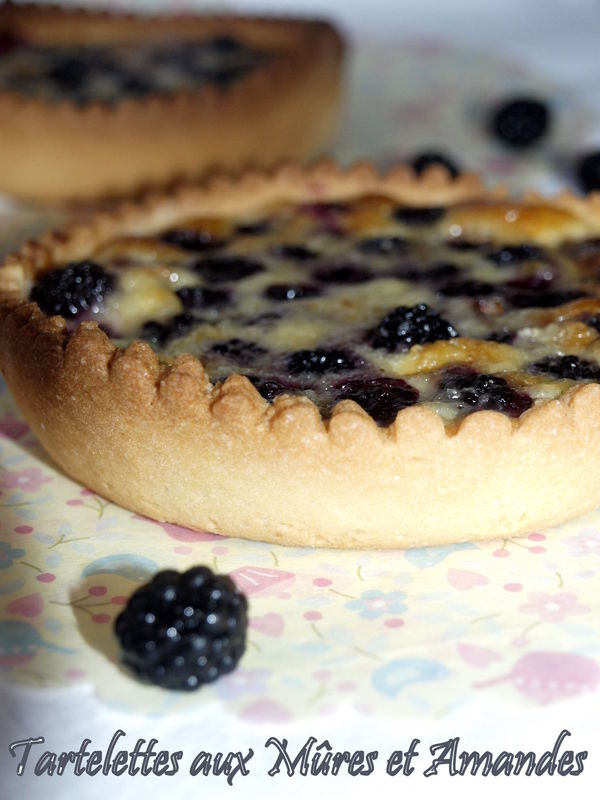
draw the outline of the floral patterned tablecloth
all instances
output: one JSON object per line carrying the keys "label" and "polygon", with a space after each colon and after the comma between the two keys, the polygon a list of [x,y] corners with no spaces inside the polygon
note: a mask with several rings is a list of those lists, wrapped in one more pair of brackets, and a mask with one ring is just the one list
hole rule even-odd
{"label": "floral patterned tablecloth", "polygon": [[[393,552],[345,552],[276,547],[197,532],[135,516],[74,483],[53,466],[17,412],[4,384],[0,384],[0,668],[2,679],[45,687],[92,682],[103,701],[114,708],[162,713],[217,699],[229,713],[248,720],[285,720],[330,710],[343,702],[364,713],[442,717],[479,694],[510,704],[541,706],[600,690],[600,592],[600,512],[520,539]],[[470,167],[482,168],[491,178],[550,189],[565,181],[560,169],[565,126],[584,137],[589,113],[537,75],[488,56],[430,42],[412,42],[396,48],[360,48],[353,63],[349,107],[337,153],[345,161],[367,152],[383,164],[424,147],[442,147]],[[251,618],[247,652],[237,672],[194,695],[183,697],[136,684],[120,669],[111,623],[131,592],[158,568],[183,568],[202,562],[233,576],[250,600]],[[554,98],[559,121],[548,144],[529,158],[507,154],[489,140],[482,126],[487,101],[522,86]],[[61,216],[61,212],[36,212],[6,206],[0,219],[4,250]]]}

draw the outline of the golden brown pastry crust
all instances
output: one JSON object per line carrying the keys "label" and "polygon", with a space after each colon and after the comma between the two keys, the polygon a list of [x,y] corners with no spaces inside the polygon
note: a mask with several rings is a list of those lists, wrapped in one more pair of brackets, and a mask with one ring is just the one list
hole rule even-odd
{"label": "golden brown pastry crust", "polygon": [[230,169],[251,165],[266,167],[288,158],[306,159],[328,144],[336,128],[342,99],[343,43],[338,33],[325,21],[278,18],[185,15],[150,17],[7,3],[0,7],[0,32],[24,37],[36,44],[91,44],[154,41],[171,37],[187,41],[224,34],[241,37],[244,42],[268,49],[272,56],[223,91],[208,83],[196,89],[138,98],[126,97],[113,105],[94,101],[81,107],[70,101],[52,102],[0,89],[0,191],[28,200],[45,201],[81,200],[128,193],[181,178],[197,176],[209,169]]}
{"label": "golden brown pastry crust", "polygon": [[273,201],[341,200],[378,192],[415,205],[457,204],[446,212],[466,229],[515,241],[555,242],[560,239],[597,235],[600,230],[600,195],[584,200],[565,194],[550,201],[531,194],[518,203],[506,199],[500,190],[488,193],[473,175],[453,180],[440,167],[432,167],[419,178],[403,167],[381,178],[369,165],[359,165],[345,172],[327,162],[307,171],[287,166],[272,174],[247,173],[238,182],[222,177],[204,186],[187,186],[170,195],[156,195],[30,243],[0,267],[0,366],[18,405],[48,452],[68,474],[106,497],[137,512],[186,526],[285,544],[352,548],[421,546],[514,535],[562,521],[600,503],[600,384],[588,384],[572,389],[558,399],[539,403],[516,420],[493,411],[479,411],[448,427],[433,410],[419,405],[403,409],[389,428],[378,428],[370,416],[351,400],[340,401],[328,422],[322,419],[315,405],[304,396],[281,396],[269,405],[245,377],[235,376],[213,387],[196,357],[184,354],[168,364],[139,341],[122,351],[93,323],[85,322],[70,336],[61,317],[49,318],[25,300],[26,285],[37,272],[66,261],[85,257],[96,247],[123,233],[147,234],[194,215],[249,213]]}

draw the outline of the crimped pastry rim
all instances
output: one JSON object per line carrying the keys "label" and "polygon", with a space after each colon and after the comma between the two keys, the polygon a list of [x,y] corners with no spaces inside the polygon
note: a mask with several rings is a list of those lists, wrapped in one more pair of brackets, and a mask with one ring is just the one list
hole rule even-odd
{"label": "crimped pastry rim", "polygon": [[[113,379],[114,388],[123,398],[146,398],[155,413],[165,410],[172,421],[194,419],[201,426],[215,425],[233,439],[256,435],[257,458],[265,442],[276,442],[278,449],[292,443],[307,448],[334,447],[346,461],[357,461],[357,481],[364,452],[396,457],[403,450],[412,453],[440,452],[440,460],[476,451],[479,444],[493,442],[498,453],[517,453],[519,460],[541,465],[549,459],[548,436],[550,432],[566,462],[600,444],[600,384],[592,383],[574,387],[556,400],[542,401],[514,420],[496,411],[478,411],[468,415],[449,428],[433,410],[417,404],[399,411],[396,421],[387,428],[378,427],[366,411],[349,399],[337,403],[329,420],[323,420],[312,400],[303,395],[283,396],[267,403],[245,376],[232,375],[222,384],[211,385],[198,358],[188,353],[169,362],[157,356],[147,344],[137,341],[121,350],[93,322],[85,322],[71,335],[62,317],[49,317],[23,298],[23,287],[28,277],[57,263],[83,258],[92,249],[123,233],[142,234],[171,225],[178,219],[211,210],[212,215],[249,211],[275,200],[306,201],[342,200],[375,192],[415,205],[440,205],[458,202],[506,202],[505,189],[486,189],[476,176],[468,174],[453,179],[443,167],[433,166],[418,176],[403,165],[382,176],[367,162],[343,170],[330,161],[306,169],[287,164],[272,172],[247,172],[238,178],[219,176],[204,184],[184,184],[171,193],[154,193],[138,203],[124,203],[117,209],[41,237],[7,258],[0,268],[0,364],[11,388],[19,383],[18,372],[27,373],[27,388],[35,395],[48,396],[48,384],[93,387],[95,380]],[[485,516],[486,528],[464,528],[449,523],[450,537],[427,526],[421,536],[417,529],[418,512],[405,531],[360,528],[348,540],[353,547],[413,546],[518,533],[553,523],[595,506],[600,500],[600,478],[565,511],[535,507],[533,515],[524,510],[509,520],[510,503],[497,526]],[[303,531],[295,524],[268,525],[253,536],[247,528],[227,528],[208,515],[214,530],[283,543],[347,546],[336,521],[330,532]],[[535,193],[526,193],[523,202],[566,211],[594,231],[600,231],[600,194],[581,198],[565,192],[550,200]],[[171,511],[144,507],[140,511],[194,527],[207,526]],[[40,359],[17,365],[39,346],[48,356],[45,374],[36,375]],[[579,455],[573,456],[563,438],[568,432]],[[140,510],[134,501],[128,506]]]}

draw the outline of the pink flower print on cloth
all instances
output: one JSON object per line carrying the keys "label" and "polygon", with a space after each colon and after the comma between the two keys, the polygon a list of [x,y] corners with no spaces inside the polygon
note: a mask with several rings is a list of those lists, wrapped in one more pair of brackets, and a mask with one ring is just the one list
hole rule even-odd
{"label": "pink flower print on cloth", "polygon": [[566,542],[569,552],[569,556],[578,557],[592,555],[596,555],[600,556],[600,533],[592,529],[584,529],[577,535],[566,540]]}
{"label": "pink flower print on cloth", "polygon": [[560,622],[570,615],[575,615],[589,612],[591,608],[579,604],[577,596],[573,593],[566,592],[550,594],[538,592],[528,594],[529,602],[518,607],[522,613],[537,615],[542,622]]}
{"label": "pink flower print on cloth", "polygon": [[41,469],[37,467],[29,467],[19,471],[15,471],[5,470],[0,473],[0,489],[17,489],[28,492],[34,492],[39,490],[43,485],[52,481],[51,477],[44,475]]}

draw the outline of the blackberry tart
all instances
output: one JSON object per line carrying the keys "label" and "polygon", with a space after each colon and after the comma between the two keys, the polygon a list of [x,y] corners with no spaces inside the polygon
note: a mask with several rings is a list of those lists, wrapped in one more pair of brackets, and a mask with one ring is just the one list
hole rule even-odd
{"label": "blackberry tart", "polygon": [[484,188],[474,175],[454,176],[438,163],[416,173],[404,165],[383,177],[367,164],[344,171],[326,162],[307,171],[293,166],[180,188],[84,221],[27,245],[0,268],[0,366],[19,407],[49,453],[67,473],[99,493],[139,513],[193,528],[293,545],[345,547],[408,547],[514,535],[559,522],[600,503],[600,198],[562,195],[550,200],[531,194],[517,200]]}
{"label": "blackberry tart", "polygon": [[129,193],[149,185],[164,184],[182,176],[192,177],[212,168],[230,169],[250,164],[268,166],[286,158],[307,158],[326,146],[335,128],[340,107],[343,43],[331,25],[317,20],[188,15],[151,17],[139,15],[6,3],[0,5],[0,108],[2,112],[2,147],[0,151],[0,191],[22,198],[46,201],[80,200]]}

